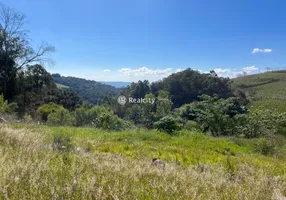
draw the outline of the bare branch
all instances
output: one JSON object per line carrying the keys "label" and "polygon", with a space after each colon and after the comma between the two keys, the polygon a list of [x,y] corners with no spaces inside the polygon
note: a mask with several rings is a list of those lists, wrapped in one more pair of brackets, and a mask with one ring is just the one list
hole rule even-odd
{"label": "bare branch", "polygon": [[26,17],[22,14],[17,12],[13,9],[10,8],[0,3],[0,50],[8,57],[14,60],[17,65],[16,71],[20,69],[24,66],[31,63],[38,62],[42,64],[47,63],[52,65],[54,63],[50,57],[50,53],[55,51],[54,47],[46,43],[42,43],[39,48],[35,51],[32,49],[26,36],[27,31],[23,28],[26,21]]}
{"label": "bare branch", "polygon": [[10,38],[16,36],[23,36],[25,32],[25,31],[23,28],[26,21],[26,16],[22,14],[17,12],[13,9],[4,5],[5,4],[0,4],[0,21],[1,25],[5,31],[6,33],[10,33],[8,35]]}
{"label": "bare branch", "polygon": [[24,66],[31,63],[36,62],[43,63],[47,63],[52,65],[53,64],[53,60],[50,57],[50,53],[55,52],[55,50],[54,46],[50,45],[46,43],[42,43],[36,52],[33,52],[33,51],[29,53],[25,56],[23,58],[19,58],[18,62],[18,66],[17,69],[21,69]]}

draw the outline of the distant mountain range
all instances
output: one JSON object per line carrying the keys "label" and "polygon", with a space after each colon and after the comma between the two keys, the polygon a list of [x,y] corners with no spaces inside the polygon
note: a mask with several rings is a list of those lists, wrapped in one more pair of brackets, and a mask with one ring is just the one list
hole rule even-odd
{"label": "distant mountain range", "polygon": [[105,81],[107,82],[103,81],[104,82],[100,82],[104,84],[113,86],[117,88],[120,88],[129,86],[131,83],[132,82],[111,82]]}

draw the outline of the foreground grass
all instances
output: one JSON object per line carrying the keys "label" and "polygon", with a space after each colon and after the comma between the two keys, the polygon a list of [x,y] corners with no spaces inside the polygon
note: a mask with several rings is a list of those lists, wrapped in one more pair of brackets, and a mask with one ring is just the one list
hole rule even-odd
{"label": "foreground grass", "polygon": [[[181,136],[173,137],[155,132],[141,131],[133,131],[116,133],[86,128],[54,127],[18,125],[0,127],[0,199],[7,199],[267,199],[276,198],[280,195],[286,194],[285,157],[264,156],[254,151],[251,141],[237,140],[232,140],[224,138],[211,138],[198,133],[182,132]],[[71,137],[74,150],[62,152],[53,148],[53,136],[59,134]],[[166,168],[162,169],[152,166],[150,160],[155,157],[160,157],[166,164]]]}

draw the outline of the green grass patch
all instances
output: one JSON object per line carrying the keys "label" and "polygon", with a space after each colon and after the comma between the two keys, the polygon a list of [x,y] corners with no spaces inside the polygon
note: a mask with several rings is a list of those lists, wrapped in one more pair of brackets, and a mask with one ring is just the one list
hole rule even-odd
{"label": "green grass patch", "polygon": [[[199,132],[182,131],[176,136],[171,136],[154,131],[149,131],[142,129],[117,132],[88,128],[58,127],[15,123],[8,126],[0,126],[0,199],[165,199],[271,199],[276,190],[285,196],[286,173],[285,168],[286,162],[285,157],[276,157],[269,154],[264,155],[253,147],[259,140],[255,139],[231,138],[215,138],[207,136]],[[163,169],[151,165],[151,159],[158,156],[166,165]],[[267,151],[269,144],[259,139],[263,152]],[[67,149],[62,146],[71,147]]]}
{"label": "green grass patch", "polygon": [[70,88],[70,87],[62,84],[56,83],[57,88],[62,89],[66,89]]}
{"label": "green grass patch", "polygon": [[178,136],[173,136],[155,131],[141,129],[118,132],[89,128],[63,127],[57,127],[15,124],[12,126],[20,128],[25,127],[35,131],[40,130],[43,134],[48,133],[55,135],[61,134],[71,138],[74,146],[84,150],[95,154],[108,153],[116,155],[122,155],[127,156],[133,159],[146,159],[159,158],[165,162],[176,163],[182,167],[186,167],[199,164],[217,164],[224,165],[229,157],[236,160],[237,164],[241,164],[246,163],[254,166],[258,168],[268,169],[272,172],[276,174],[284,175],[285,169],[283,166],[286,162],[285,156],[279,159],[272,156],[266,156],[256,150],[257,139],[248,140],[250,139],[226,137],[216,138],[207,136],[200,132],[182,131]]}

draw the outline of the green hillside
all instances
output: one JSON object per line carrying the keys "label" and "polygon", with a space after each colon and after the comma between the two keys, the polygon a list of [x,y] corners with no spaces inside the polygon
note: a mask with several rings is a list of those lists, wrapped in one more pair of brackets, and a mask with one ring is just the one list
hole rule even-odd
{"label": "green hillside", "polygon": [[275,71],[273,72],[265,72],[265,73],[246,76],[233,79],[233,86],[240,88],[245,92],[248,98],[252,101],[252,105],[256,108],[263,108],[274,109],[282,112],[286,112],[286,71]]}
{"label": "green hillside", "polygon": [[106,96],[116,96],[120,91],[121,90],[110,85],[103,84],[99,82],[73,77],[66,77],[62,76],[59,74],[52,74],[52,78],[55,83],[56,83],[58,88],[70,88],[76,92],[81,98],[84,101],[86,101],[93,104],[96,104],[102,99]]}

